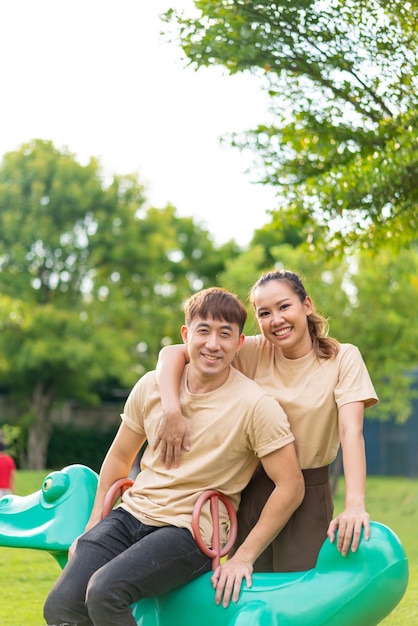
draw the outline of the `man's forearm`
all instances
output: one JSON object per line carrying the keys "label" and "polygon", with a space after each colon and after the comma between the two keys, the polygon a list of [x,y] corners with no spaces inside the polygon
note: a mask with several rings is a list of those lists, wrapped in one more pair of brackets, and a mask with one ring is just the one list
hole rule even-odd
{"label": "man's forearm", "polygon": [[108,492],[111,487],[117,480],[128,476],[131,467],[125,462],[119,461],[114,459],[108,460],[106,459],[103,464],[100,473],[98,485],[94,502],[90,517],[85,529],[87,530],[97,524],[102,518],[103,508],[105,499]]}

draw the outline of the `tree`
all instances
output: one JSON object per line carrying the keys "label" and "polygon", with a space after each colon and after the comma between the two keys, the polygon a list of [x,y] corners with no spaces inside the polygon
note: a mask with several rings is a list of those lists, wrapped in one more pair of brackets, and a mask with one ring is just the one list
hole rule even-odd
{"label": "tree", "polygon": [[381,420],[392,419],[399,423],[405,422],[411,414],[413,399],[417,397],[416,380],[416,369],[418,365],[418,311],[416,305],[418,301],[418,254],[416,250],[403,250],[394,256],[389,246],[379,248],[378,254],[373,254],[369,251],[363,251],[357,256],[357,261],[351,269],[346,282],[351,294],[349,302],[338,319],[332,320],[332,328],[343,341],[350,341],[354,336],[359,344],[372,374],[380,400],[376,413]]}
{"label": "tree", "polygon": [[[67,150],[58,151],[51,142],[36,140],[16,151],[6,154],[0,168],[0,254],[1,326],[0,341],[2,358],[1,385],[18,405],[22,422],[28,431],[27,463],[30,468],[43,468],[51,429],[50,412],[53,405],[69,398],[87,401],[98,400],[92,389],[100,378],[114,376],[125,382],[132,381],[132,359],[128,352],[133,339],[127,330],[119,337],[119,342],[111,341],[104,306],[91,298],[91,284],[94,269],[91,257],[91,242],[97,231],[98,217],[102,211],[113,212],[115,219],[120,205],[109,203],[97,162],[93,159],[82,167]],[[145,202],[142,187],[137,183],[133,202],[137,205]]]}
{"label": "tree", "polygon": [[232,243],[216,250],[208,233],[188,218],[177,218],[174,208],[169,206],[161,210],[146,206],[145,191],[135,175],[115,176],[108,185],[104,183],[98,162],[94,159],[82,166],[67,149],[58,150],[50,141],[35,140],[5,155],[0,168],[0,387],[19,408],[21,425],[28,431],[27,466],[34,469],[44,467],[47,447],[51,432],[51,408],[70,399],[92,404],[111,387],[129,388],[147,369],[154,367],[158,352],[165,340],[178,340],[178,329],[182,320],[181,303],[192,290],[215,282],[217,274],[223,270],[225,255],[235,248]]}
{"label": "tree", "polygon": [[418,118],[417,6],[413,2],[368,0],[281,0],[277,2],[237,0],[196,0],[197,15],[191,19],[169,10],[164,19],[178,25],[181,45],[187,58],[196,68],[217,64],[225,66],[230,73],[249,71],[259,76],[261,84],[271,96],[272,123],[263,123],[245,135],[232,135],[233,145],[254,150],[264,172],[261,182],[277,187],[282,208],[286,208],[288,221],[300,224],[306,238],[322,223],[322,238],[315,243],[327,248],[375,247],[389,241],[398,246],[415,240],[418,226],[417,200],[418,148],[415,131]]}
{"label": "tree", "polygon": [[45,467],[46,452],[52,429],[51,409],[64,401],[77,400],[89,404],[98,402],[99,398],[93,388],[103,379],[118,379],[122,385],[134,382],[129,336],[118,336],[118,341],[112,338],[111,327],[103,323],[98,324],[92,311],[80,308],[66,309],[47,304],[35,304],[2,296],[0,307],[1,387],[19,411],[18,423],[27,434],[27,466],[31,469],[41,469]]}

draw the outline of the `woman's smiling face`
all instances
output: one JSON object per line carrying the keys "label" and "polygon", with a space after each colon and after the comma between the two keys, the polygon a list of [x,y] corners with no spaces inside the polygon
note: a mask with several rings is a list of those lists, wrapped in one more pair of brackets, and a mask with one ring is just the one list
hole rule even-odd
{"label": "woman's smiling face", "polygon": [[286,280],[271,280],[255,288],[253,299],[256,317],[261,331],[265,338],[275,346],[280,348],[286,357],[293,359],[302,357],[312,349],[312,341],[309,334],[307,317],[313,310],[311,299],[307,296],[303,303]]}

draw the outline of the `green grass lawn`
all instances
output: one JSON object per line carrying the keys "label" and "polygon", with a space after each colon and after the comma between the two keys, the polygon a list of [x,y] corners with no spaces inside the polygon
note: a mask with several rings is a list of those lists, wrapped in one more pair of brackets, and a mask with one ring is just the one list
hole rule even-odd
{"label": "green grass lawn", "polygon": [[[49,553],[24,549],[0,548],[0,578],[1,582],[0,625],[5,626],[42,626],[44,622],[42,615],[42,609],[43,601],[61,570],[56,562]],[[20,495],[29,494],[40,489],[44,478],[48,472],[44,470],[37,472],[18,471],[16,478],[16,492]]]}
{"label": "green grass lawn", "polygon": [[[410,579],[406,594],[398,606],[381,624],[385,626],[412,626],[418,623],[418,537],[416,531],[418,524],[418,480],[410,480],[402,478],[383,478],[369,477],[367,485],[368,510],[372,519],[388,525],[400,537],[409,559]],[[60,569],[54,559],[47,553],[31,550],[8,548],[0,548],[0,577],[1,583],[0,622],[1,626],[43,626],[42,607],[44,599],[59,573]],[[27,472],[21,471],[17,473],[16,488],[18,494],[25,495],[39,489],[47,472]],[[343,485],[341,484],[335,498],[336,512],[343,509]]]}

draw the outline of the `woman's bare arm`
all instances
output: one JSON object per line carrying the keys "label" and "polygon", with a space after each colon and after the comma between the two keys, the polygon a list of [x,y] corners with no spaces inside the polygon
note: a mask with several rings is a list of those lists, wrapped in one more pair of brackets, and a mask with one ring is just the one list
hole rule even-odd
{"label": "woman's bare arm", "polygon": [[168,469],[174,463],[175,468],[179,466],[181,462],[182,449],[187,451],[190,449],[188,420],[182,415],[179,396],[179,386],[184,367],[189,361],[189,356],[187,348],[183,343],[164,347],[160,352],[156,368],[157,381],[159,386],[163,413],[154,447],[155,451],[160,445],[160,459]]}
{"label": "woman's bare arm", "polygon": [[364,528],[364,536],[367,541],[370,535],[370,517],[366,510],[365,498],[366,484],[366,464],[365,447],[363,433],[363,426],[364,406],[363,402],[353,402],[342,406],[339,412],[340,435],[343,458],[346,490],[345,505],[344,511],[331,521],[328,532],[331,541],[335,541],[335,535],[338,528],[338,548],[343,555],[347,554],[351,545],[351,550],[355,552],[358,547],[362,528]]}

